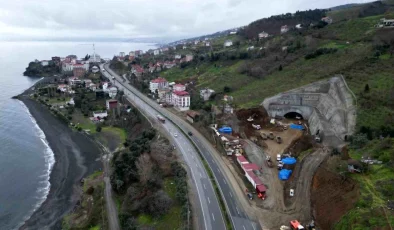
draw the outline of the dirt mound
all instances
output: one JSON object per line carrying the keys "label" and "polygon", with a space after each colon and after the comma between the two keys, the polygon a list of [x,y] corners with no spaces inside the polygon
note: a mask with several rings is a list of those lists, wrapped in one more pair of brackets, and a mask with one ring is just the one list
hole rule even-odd
{"label": "dirt mound", "polygon": [[313,142],[313,138],[309,135],[303,135],[298,139],[294,140],[289,147],[289,148],[286,149],[285,152],[291,152],[293,157],[294,156],[297,157],[300,153],[309,149],[313,147],[312,142]]}
{"label": "dirt mound", "polygon": [[359,188],[357,183],[351,179],[330,171],[325,166],[326,163],[317,170],[312,182],[311,195],[312,206],[317,225],[323,230],[332,228],[336,222],[338,222],[341,217],[353,207],[359,196]]}
{"label": "dirt mound", "polygon": [[268,123],[269,121],[269,116],[267,112],[264,107],[256,107],[258,108],[242,109],[236,111],[237,118],[241,121],[246,121],[249,117],[253,116],[254,121],[257,122],[263,122]]}
{"label": "dirt mound", "polygon": [[[252,124],[259,125],[263,128],[264,127],[266,127],[269,123],[270,118],[267,112],[264,108],[265,107],[256,107],[258,108],[245,109],[241,109],[237,111],[236,112],[237,119],[239,120],[239,126],[243,129],[239,131],[245,133],[247,137],[250,137],[255,135],[255,130],[252,126]],[[249,118],[252,117],[254,121],[247,121],[248,117]]]}

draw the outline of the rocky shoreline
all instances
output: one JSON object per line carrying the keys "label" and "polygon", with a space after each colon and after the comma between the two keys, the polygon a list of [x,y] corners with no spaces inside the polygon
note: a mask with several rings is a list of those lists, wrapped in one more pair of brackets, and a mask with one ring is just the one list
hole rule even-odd
{"label": "rocky shoreline", "polygon": [[80,183],[81,179],[94,172],[102,168],[102,164],[100,160],[101,150],[93,140],[84,134],[72,130],[63,122],[54,116],[47,107],[27,96],[30,89],[23,94],[16,97],[23,102],[37,122],[38,126],[42,129],[51,148],[55,156],[55,163],[50,174],[50,190],[46,200],[42,204],[24,224],[20,229],[61,229],[62,221],[63,217],[70,212],[77,203],[81,194]]}

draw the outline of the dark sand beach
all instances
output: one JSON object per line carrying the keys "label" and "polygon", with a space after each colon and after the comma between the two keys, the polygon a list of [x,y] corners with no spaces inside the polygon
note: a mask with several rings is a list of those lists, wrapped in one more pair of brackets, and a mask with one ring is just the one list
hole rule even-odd
{"label": "dark sand beach", "polygon": [[72,130],[64,123],[57,118],[43,105],[31,99],[27,96],[20,96],[20,100],[26,105],[39,126],[43,131],[50,146],[55,156],[55,161],[50,177],[50,190],[46,200],[25,223],[20,229],[61,229],[62,218],[73,209],[79,199],[80,193],[80,180],[90,174],[102,168],[102,164],[100,160],[101,150],[93,140],[84,134]]}

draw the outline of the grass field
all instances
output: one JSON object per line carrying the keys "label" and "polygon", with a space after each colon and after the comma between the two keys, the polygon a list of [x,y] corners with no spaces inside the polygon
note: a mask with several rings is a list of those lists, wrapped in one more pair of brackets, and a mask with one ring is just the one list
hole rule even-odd
{"label": "grass field", "polygon": [[[390,229],[389,227],[394,225],[394,214],[386,208],[387,200],[394,200],[394,169],[388,165],[382,164],[384,165],[370,165],[368,172],[361,174],[351,174],[352,178],[359,182],[360,186],[360,198],[353,209],[343,217],[335,227],[335,229]],[[391,153],[393,158],[394,154],[394,147],[379,140],[372,140],[363,149],[350,151],[351,158],[360,159],[366,153],[372,153],[378,156],[384,156]]]}

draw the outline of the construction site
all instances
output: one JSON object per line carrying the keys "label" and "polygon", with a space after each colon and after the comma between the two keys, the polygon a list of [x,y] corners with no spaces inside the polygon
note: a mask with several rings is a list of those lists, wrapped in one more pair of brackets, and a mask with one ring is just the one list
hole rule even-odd
{"label": "construction site", "polygon": [[[352,206],[357,199],[358,189],[356,183],[350,180],[345,180],[338,174],[330,170],[329,163],[333,148],[342,148],[348,135],[352,134],[355,125],[354,100],[345,83],[341,77],[335,77],[328,80],[315,83],[265,99],[261,107],[250,109],[242,109],[229,114],[222,114],[217,117],[217,124],[210,125],[204,132],[209,139],[223,153],[221,158],[235,179],[230,181],[235,186],[239,186],[243,194],[236,194],[245,197],[244,208],[254,217],[259,220],[264,229],[290,229],[299,224],[310,229],[330,229]],[[346,200],[342,197],[353,197]]]}

